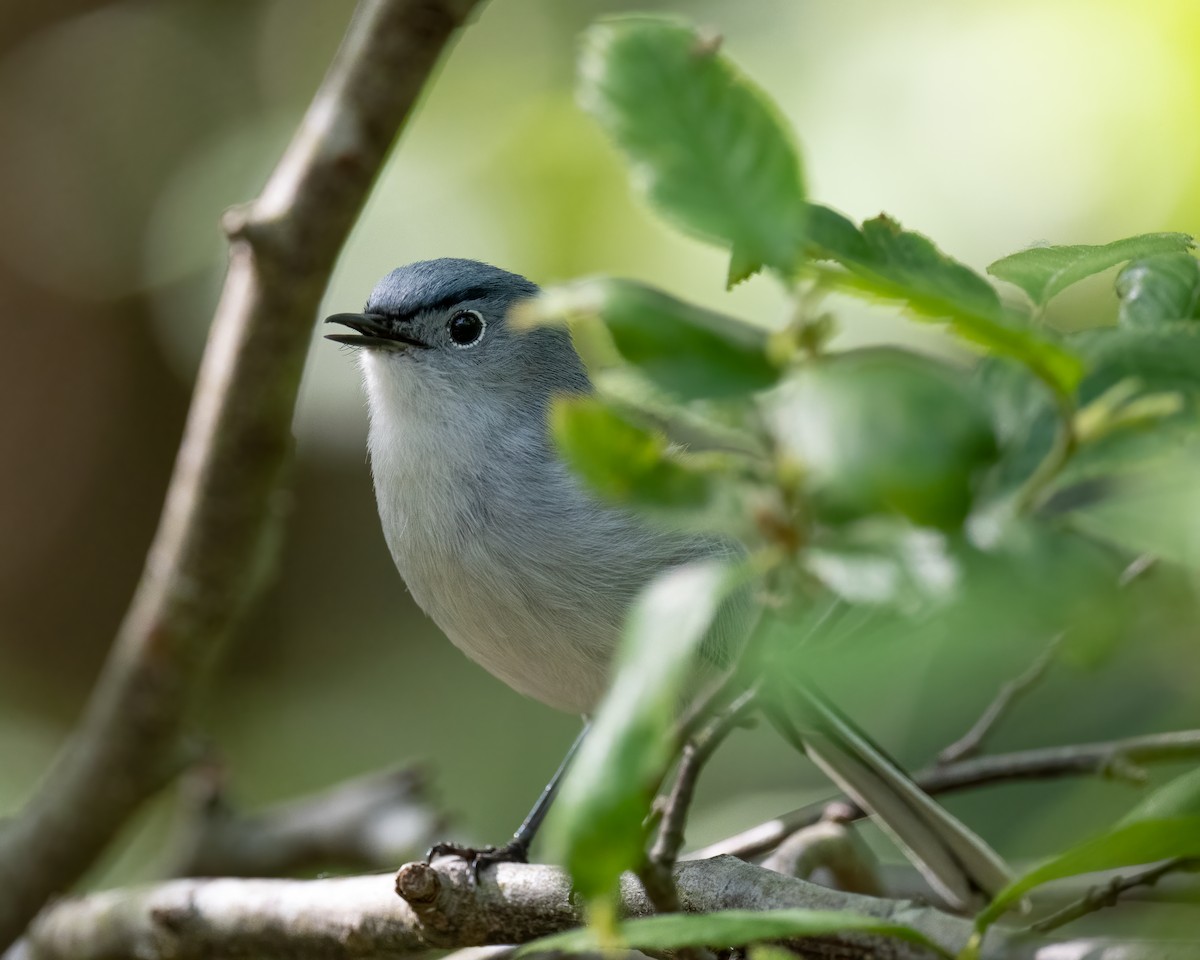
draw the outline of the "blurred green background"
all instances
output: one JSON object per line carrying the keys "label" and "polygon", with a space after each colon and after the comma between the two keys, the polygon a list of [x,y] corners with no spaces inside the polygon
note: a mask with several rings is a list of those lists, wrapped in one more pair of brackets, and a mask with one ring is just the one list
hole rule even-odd
{"label": "blurred green background", "polygon": [[[493,0],[450,52],[387,168],[337,270],[324,311],[356,310],[379,275],[404,262],[438,256],[478,257],[546,283],[599,272],[648,280],[682,296],[770,325],[786,316],[784,294],[764,277],[724,292],[725,257],[662,226],[634,196],[618,156],[572,99],[576,36],[594,17],[629,10],[679,11],[724,35],[725,49],[771,94],[798,132],[813,197],[860,219],[885,210],[975,267],[1036,241],[1097,242],[1154,230],[1197,231],[1200,212],[1200,7],[1190,0],[1134,5],[1116,0],[753,2],[616,3],[597,0]],[[0,458],[0,815],[17,808],[75,721],[135,582],[155,523],[224,264],[219,212],[256,194],[327,65],[354,6],[345,0],[160,0],[149,2],[44,1],[0,6]],[[204,724],[231,768],[236,795],[251,807],[410,758],[430,758],[458,840],[501,841],[517,823],[574,734],[578,723],[513,693],[462,657],[413,606],[392,567],[377,525],[365,456],[365,409],[351,357],[315,336],[295,423],[300,456],[278,576],[234,640],[209,698]],[[1194,725],[1200,665],[1190,624],[1173,624],[1126,644],[1096,670],[1056,668],[997,736],[997,747],[1037,746]],[[849,711],[902,759],[916,766],[963,732],[1001,681],[1024,668],[1043,638],[1018,638],[995,649],[892,650],[841,694]],[[1083,782],[994,788],[950,803],[1010,856],[1029,857],[1099,827],[1134,799],[1127,786]],[[693,837],[707,840],[823,794],[822,778],[765,730],[737,733],[705,781]],[[842,303],[843,343],[893,341],[942,348],[937,332],[881,311]],[[1111,320],[1110,275],[1056,300],[1052,320],[1073,327]],[[110,880],[144,872],[151,842],[103,870]],[[143,825],[164,819],[160,803]]]}

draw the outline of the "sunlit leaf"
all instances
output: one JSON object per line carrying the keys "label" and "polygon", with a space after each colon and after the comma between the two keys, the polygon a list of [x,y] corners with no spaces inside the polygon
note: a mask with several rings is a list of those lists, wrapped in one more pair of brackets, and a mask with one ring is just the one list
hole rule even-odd
{"label": "sunlit leaf", "polygon": [[687,469],[668,456],[668,443],[662,435],[645,429],[625,419],[596,399],[588,397],[559,398],[551,411],[552,432],[559,449],[569,464],[595,491],[608,500],[663,507],[699,506],[708,499],[710,482],[704,475]]}
{"label": "sunlit leaf", "polygon": [[[790,909],[764,911],[730,910],[701,914],[669,914],[624,921],[618,927],[619,942],[627,948],[653,952],[668,951],[690,946],[703,946],[722,949],[758,942],[849,933],[885,935],[924,947],[941,956],[951,956],[945,949],[920,932],[900,923],[850,912]],[[519,952],[521,956],[545,952],[585,953],[598,951],[604,945],[595,930],[584,928],[546,937],[523,946]]]}
{"label": "sunlit leaf", "polygon": [[1121,271],[1116,280],[1116,291],[1120,301],[1118,320],[1122,326],[1133,328],[1150,327],[1166,322],[1200,317],[1200,264],[1193,255],[1183,253],[1161,255],[1132,262]]}
{"label": "sunlit leaf", "polygon": [[1085,278],[1127,261],[1169,253],[1185,252],[1193,246],[1192,237],[1179,233],[1155,233],[1137,236],[1102,245],[1073,245],[1034,247],[1000,259],[989,265],[988,272],[994,276],[1020,287],[1036,305],[1042,305],[1069,286]]}
{"label": "sunlit leaf", "polygon": [[591,730],[565,778],[546,827],[549,857],[570,869],[576,888],[586,900],[612,895],[620,874],[638,864],[643,848],[643,823],[651,798],[674,755],[668,734],[696,654],[731,584],[731,571],[721,562],[703,561],[676,568],[653,582],[636,603],[627,622],[617,660],[615,677],[595,716]]}
{"label": "sunlit leaf", "polygon": [[827,208],[811,205],[808,214],[809,252],[814,258],[834,260],[849,272],[820,271],[820,279],[862,295],[901,302],[917,316],[947,322],[959,336],[1022,362],[1062,393],[1070,393],[1078,382],[1082,369],[1077,359],[1048,335],[1031,329],[1022,315],[1004,307],[988,280],[944,254],[923,235],[902,229],[895,221],[883,215],[864,223],[861,232],[850,220]]}
{"label": "sunlit leaf", "polygon": [[640,283],[609,279],[597,279],[552,289],[516,313],[517,324],[562,322],[573,328],[598,319],[606,327],[619,354],[660,387],[683,399],[731,397],[761,390],[776,384],[781,372],[767,357],[767,332],[736,319],[689,304]]}
{"label": "sunlit leaf", "polygon": [[634,179],[663,214],[689,233],[732,247],[731,283],[752,274],[760,263],[789,275],[802,247],[804,186],[798,156],[770,101],[717,52],[717,44],[682,23],[660,18],[630,17],[599,23],[585,32],[578,99],[630,158]]}

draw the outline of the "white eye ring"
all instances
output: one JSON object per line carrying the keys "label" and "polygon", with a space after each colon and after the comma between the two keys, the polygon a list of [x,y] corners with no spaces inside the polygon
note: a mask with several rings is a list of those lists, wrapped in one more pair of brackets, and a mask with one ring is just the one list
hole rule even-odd
{"label": "white eye ring", "polygon": [[[461,310],[452,315],[447,322],[447,332],[452,345],[459,349],[466,349],[474,346],[480,342],[488,324],[482,314],[474,310]],[[460,341],[460,336],[471,337]]]}

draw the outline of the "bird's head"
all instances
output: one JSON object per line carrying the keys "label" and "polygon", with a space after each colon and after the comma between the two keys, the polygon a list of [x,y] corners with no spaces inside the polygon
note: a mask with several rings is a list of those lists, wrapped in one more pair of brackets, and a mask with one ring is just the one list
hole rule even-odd
{"label": "bird's head", "polygon": [[424,394],[432,402],[445,395],[480,397],[481,392],[494,398],[541,406],[553,393],[585,391],[587,377],[565,329],[516,329],[509,320],[512,307],[539,294],[539,287],[523,277],[473,260],[445,258],[413,263],[392,271],[376,284],[362,313],[333,315],[325,321],[349,327],[354,333],[327,335],[327,339],[359,349],[373,403],[380,392],[403,394],[409,405]]}

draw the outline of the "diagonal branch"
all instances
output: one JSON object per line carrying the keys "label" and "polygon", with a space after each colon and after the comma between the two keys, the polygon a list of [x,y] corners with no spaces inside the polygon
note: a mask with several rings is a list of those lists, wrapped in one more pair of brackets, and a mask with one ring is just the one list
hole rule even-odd
{"label": "diagonal branch", "polygon": [[973,757],[980,752],[984,743],[995,727],[1018,699],[1032,689],[1043,677],[1053,661],[1064,636],[1060,633],[1053,637],[1048,645],[1023,673],[1003,685],[992,701],[968,731],[938,754],[937,762],[944,765]]}
{"label": "diagonal branch", "polygon": [[[975,758],[932,767],[913,775],[914,781],[932,796],[998,783],[1054,779],[1072,776],[1097,776],[1139,781],[1145,777],[1139,766],[1147,763],[1176,761],[1200,757],[1200,730],[1187,730],[1093,743],[1034,749]],[[823,800],[798,809],[688,855],[697,859],[726,854],[742,857],[753,857],[770,851],[792,833],[820,820],[831,801]],[[841,797],[849,809],[848,817],[859,818],[866,815],[855,805]]]}
{"label": "diagonal branch", "polygon": [[295,397],[317,307],[339,250],[400,127],[447,43],[478,0],[364,0],[325,81],[260,198],[224,219],[231,242],[230,263],[159,526],[140,582],[82,719],[30,802],[0,833],[0,949],[16,937],[49,896],[69,888],[140,804],[178,771],[187,718],[216,652],[252,598],[267,560],[292,444],[290,430]]}

